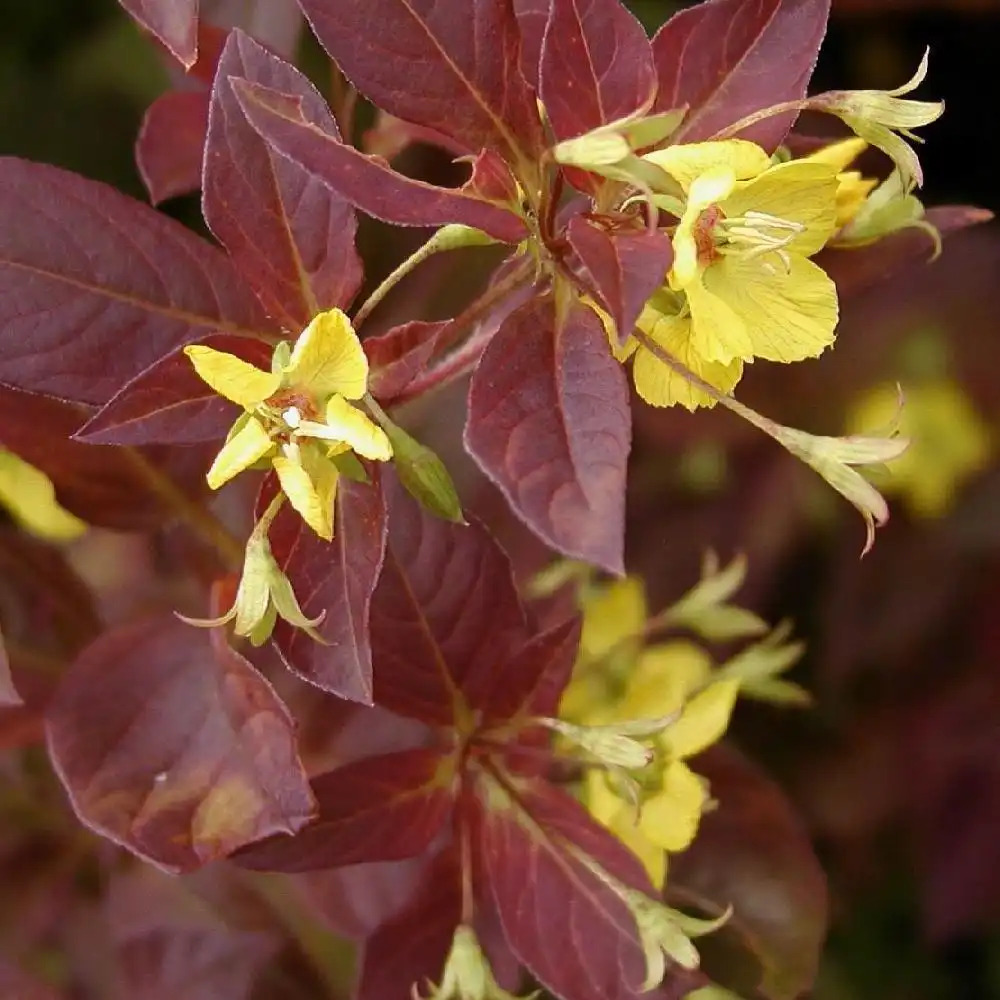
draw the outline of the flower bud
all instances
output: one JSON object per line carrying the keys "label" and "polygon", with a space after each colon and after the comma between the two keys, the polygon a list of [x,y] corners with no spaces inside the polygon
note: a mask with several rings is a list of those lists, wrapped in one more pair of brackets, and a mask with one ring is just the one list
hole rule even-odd
{"label": "flower bud", "polygon": [[[489,963],[480,946],[472,928],[462,923],[456,930],[440,984],[427,983],[430,991],[424,999],[415,983],[412,990],[413,1000],[519,1000],[514,995],[502,989],[496,981]],[[537,996],[536,992],[523,1000],[530,1000]]]}

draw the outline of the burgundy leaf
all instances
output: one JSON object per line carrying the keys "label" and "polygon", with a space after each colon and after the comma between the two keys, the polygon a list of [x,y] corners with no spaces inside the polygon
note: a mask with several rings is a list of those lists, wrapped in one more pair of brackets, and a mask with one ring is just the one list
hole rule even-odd
{"label": "burgundy leaf", "polygon": [[[215,24],[223,26],[222,37],[223,44],[229,29],[237,27],[283,58],[293,60],[302,34],[303,16],[296,0],[202,0],[202,16],[209,19]],[[204,46],[204,40],[200,40],[199,56]],[[212,83],[211,75],[207,82]]]}
{"label": "burgundy leaf", "polygon": [[614,319],[620,344],[625,345],[647,300],[662,284],[672,261],[672,245],[668,236],[658,230],[637,232],[610,233],[581,216],[575,216],[568,225],[568,239],[583,265],[601,304]]}
{"label": "burgundy leaf", "polygon": [[328,644],[319,644],[303,632],[280,620],[275,629],[274,642],[288,668],[300,677],[343,698],[370,704],[372,699],[372,654],[369,633],[369,614],[373,593],[383,562],[386,544],[387,516],[378,481],[363,485],[342,478],[338,486],[335,535],[331,543],[321,540],[288,506],[281,511],[271,530],[272,552],[290,581],[305,614],[312,618],[324,616],[318,630]]}
{"label": "burgundy leaf", "polygon": [[517,717],[555,716],[561,695],[570,678],[578,649],[580,633],[580,620],[574,617],[539,635],[533,637],[511,655],[500,671],[483,672],[477,671],[468,680],[465,687],[470,694],[481,684],[486,693],[473,699],[486,705],[485,719],[501,721]]}
{"label": "burgundy leaf", "polygon": [[483,688],[478,682],[470,693],[463,690],[467,678],[500,672],[509,652],[524,642],[524,617],[506,556],[484,528],[477,523],[458,525],[433,517],[392,482],[391,489],[389,543],[384,569],[372,604],[371,627],[376,703],[401,715],[443,725],[452,725],[457,705],[469,697],[473,707],[484,707],[477,699]]}
{"label": "burgundy leaf", "polygon": [[718,746],[699,758],[695,769],[709,781],[718,808],[705,813],[694,845],[671,859],[668,891],[680,902],[720,910],[732,904],[735,914],[719,935],[737,935],[760,964],[760,983],[740,984],[742,992],[759,993],[770,1000],[794,1000],[812,988],[827,926],[827,892],[825,876],[816,858],[807,833],[782,790],[735,750]]}
{"label": "burgundy leaf", "polygon": [[615,837],[597,825],[574,799],[543,781],[517,786],[517,803],[483,809],[478,847],[491,895],[499,913],[506,939],[513,952],[541,983],[556,996],[584,1000],[621,1000],[660,995],[641,992],[646,970],[634,919],[622,900],[572,852],[571,847],[590,855],[603,869],[627,885],[651,892],[640,864]]}
{"label": "burgundy leaf", "polygon": [[237,77],[296,96],[305,119],[324,132],[339,139],[337,125],[320,94],[302,74],[238,30],[233,31],[223,52],[213,90],[205,155],[203,207],[205,219],[275,320],[288,330],[298,331],[318,312],[336,306],[346,308],[362,282],[362,265],[355,248],[356,220],[353,207],[297,164],[271,149],[247,121],[229,79]]}
{"label": "burgundy leaf", "polygon": [[162,95],[151,104],[145,113],[136,144],[136,161],[142,180],[154,205],[174,197],[197,191],[201,187],[203,154],[208,124],[209,94],[204,91],[172,91]]}
{"label": "burgundy leaf", "polygon": [[0,444],[42,470],[52,479],[59,499],[69,510],[93,525],[126,530],[142,530],[161,523],[173,513],[150,486],[139,466],[145,458],[185,488],[201,489],[206,467],[201,455],[189,449],[151,449],[141,454],[74,441],[71,437],[85,421],[87,414],[79,408],[44,396],[37,396],[0,386]]}
{"label": "burgundy leaf", "polygon": [[610,352],[607,335],[593,311],[575,302],[565,316],[557,317],[552,299],[535,299],[510,314],[488,346],[471,381],[465,441],[468,451],[506,496],[514,511],[548,544],[571,557],[583,559],[618,575],[623,572],[624,494],[631,430],[628,391],[624,374]]}
{"label": "burgundy leaf", "polygon": [[171,219],[103,185],[50,166],[5,157],[0,163],[0,307],[3,349],[0,353],[0,383],[88,404],[103,404],[126,382],[176,347],[216,332],[252,336],[271,328],[264,314],[223,253]]}
{"label": "burgundy leaf", "polygon": [[227,854],[242,845],[278,831],[295,832],[311,819],[315,804],[297,755],[293,720],[271,687],[244,658],[200,631],[170,617],[140,622],[107,632],[83,652],[64,677],[48,717],[49,751],[78,815],[86,825],[169,872],[188,871]]}
{"label": "burgundy leaf", "polygon": [[120,0],[124,8],[143,26],[161,41],[179,62],[189,68],[195,63],[198,53],[197,22],[198,0]]}
{"label": "burgundy leaf", "polygon": [[402,119],[440,131],[461,143],[469,153],[478,153],[481,148],[496,148],[514,161],[538,155],[544,144],[536,103],[520,69],[520,38],[511,0],[465,0],[459,17],[451,5],[431,0],[299,0],[320,41],[348,77],[374,104]]}
{"label": "burgundy leaf", "polygon": [[313,780],[312,786],[319,808],[315,821],[292,837],[276,836],[241,851],[234,857],[240,865],[258,870],[301,872],[370,862],[399,860],[423,853],[440,833],[450,813],[454,796],[454,765],[438,749],[417,749],[365,758],[342,766]]}
{"label": "burgundy leaf", "polygon": [[416,987],[421,997],[427,995],[427,982],[438,983],[457,927],[461,919],[461,890],[460,875],[453,851],[445,851],[428,865],[419,885],[405,908],[380,926],[366,941],[363,951],[356,1000],[385,1000],[412,997]]}
{"label": "burgundy leaf", "polygon": [[107,912],[124,989],[131,1000],[247,1000],[261,971],[279,949],[280,941],[276,935],[237,927],[226,921],[210,902],[199,897],[190,881],[168,877],[147,866],[113,876],[108,893]]}
{"label": "burgundy leaf", "polygon": [[[137,445],[152,443],[189,444],[222,440],[240,412],[239,408],[216,393],[199,377],[181,348],[152,365],[133,379],[73,435],[78,440],[96,444]],[[270,368],[272,347],[262,341],[228,335],[220,335],[204,339],[205,346],[237,356],[265,370]]]}
{"label": "burgundy leaf", "polygon": [[22,701],[16,690],[11,673],[9,661],[3,639],[2,631],[0,633],[0,708],[4,708],[22,704]]}
{"label": "burgundy leaf", "polygon": [[[674,15],[653,38],[653,51],[659,78],[659,90],[655,110],[664,111],[687,106],[688,112],[672,141],[694,142],[704,140],[751,113],[770,106],[804,97],[826,29],[830,0],[709,0]],[[771,151],[782,141],[795,116],[788,114],[766,119],[738,133]]]}
{"label": "burgundy leaf", "polygon": [[449,325],[449,321],[430,322],[412,321],[395,327],[377,336],[366,338],[362,343],[370,364],[369,391],[384,405],[390,404],[405,391],[412,381],[426,366],[434,351],[437,335]]}
{"label": "burgundy leaf", "polygon": [[[875,285],[885,281],[907,266],[932,259],[935,244],[926,233],[916,228],[898,232],[867,246],[851,249],[825,249],[816,259],[836,283],[841,299],[856,295]],[[943,237],[993,219],[993,213],[987,210],[970,206],[940,206],[928,210],[926,220],[937,228]]]}
{"label": "burgundy leaf", "polygon": [[233,86],[247,119],[270,146],[299,165],[368,214],[390,223],[415,226],[437,226],[457,222],[478,228],[504,242],[517,243],[526,235],[526,227],[519,216],[461,189],[440,188],[395,172],[384,159],[366,155],[339,140],[337,136],[319,127],[303,114],[301,98],[285,94],[245,81],[233,80]]}
{"label": "burgundy leaf", "polygon": [[650,106],[656,94],[657,82],[650,43],[642,26],[618,0],[552,0],[542,47],[540,69],[540,94],[557,140],[567,139]]}
{"label": "burgundy leaf", "polygon": [[539,80],[540,64],[544,33],[550,10],[551,0],[513,0],[515,12],[521,35],[521,62],[522,72],[529,85],[537,89]]}

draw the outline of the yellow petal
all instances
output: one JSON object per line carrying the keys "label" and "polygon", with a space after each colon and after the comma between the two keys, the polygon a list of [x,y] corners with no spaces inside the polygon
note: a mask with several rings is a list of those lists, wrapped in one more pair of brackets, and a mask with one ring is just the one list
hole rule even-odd
{"label": "yellow petal", "polygon": [[[646,326],[640,317],[639,325],[650,338],[687,368],[725,394],[730,393],[741,377],[744,363],[738,359],[726,364],[705,360],[694,347],[690,317],[670,317],[660,315]],[[699,407],[715,406],[715,400],[640,344],[635,353],[633,364],[633,378],[638,395],[650,405],[663,407],[678,404],[692,411]]]}
{"label": "yellow petal", "polygon": [[770,164],[770,157],[756,144],[743,140],[728,140],[674,145],[645,155],[642,159],[653,163],[675,178],[685,189],[689,189],[697,177],[707,172],[722,167],[731,171],[735,179],[742,180],[753,177],[767,169]]}
{"label": "yellow petal", "polygon": [[712,659],[698,644],[680,640],[649,646],[639,657],[630,677],[618,711],[620,718],[627,719],[659,718],[680,711],[689,693],[702,685],[711,675]]}
{"label": "yellow petal", "polygon": [[340,309],[332,309],[317,315],[300,335],[295,344],[285,373],[290,383],[307,390],[315,397],[322,398],[337,394],[349,399],[360,399],[367,390],[368,364],[366,356],[347,316]]}
{"label": "yellow petal", "polygon": [[643,580],[638,577],[633,576],[592,587],[587,591],[583,599],[583,626],[580,643],[581,658],[596,659],[603,657],[614,647],[627,638],[640,636],[645,626],[647,612]]}
{"label": "yellow petal", "polygon": [[754,355],[754,346],[742,314],[729,302],[729,285],[718,279],[732,259],[723,257],[704,270],[701,281],[693,282],[686,290],[691,322],[691,341],[690,350],[707,361],[728,365],[738,359],[751,359]]}
{"label": "yellow petal", "polygon": [[851,222],[858,214],[865,203],[868,196],[878,185],[878,181],[874,178],[866,178],[858,171],[848,171],[838,175],[838,183],[836,213],[836,225],[839,229]]}
{"label": "yellow petal", "polygon": [[606,825],[627,848],[639,859],[656,889],[662,889],[665,882],[667,859],[663,848],[649,839],[642,830],[638,822],[634,809],[628,806],[620,806],[617,812]]}
{"label": "yellow petal", "polygon": [[800,158],[800,162],[818,162],[833,167],[836,172],[843,172],[869,145],[863,138],[852,136],[819,148],[807,155]]}
{"label": "yellow petal", "polygon": [[275,446],[264,427],[256,418],[251,418],[235,433],[227,441],[216,457],[206,477],[210,488],[217,489],[268,454]]}
{"label": "yellow petal", "polygon": [[666,730],[661,738],[666,744],[675,758],[682,759],[695,755],[720,739],[728,726],[739,687],[738,680],[726,680],[713,683],[693,697],[685,706],[680,719]]}
{"label": "yellow petal", "polygon": [[299,460],[281,454],[272,461],[283,491],[293,507],[318,536],[328,541],[332,539],[334,527],[334,502],[339,474],[334,464],[321,454],[317,456],[305,447],[300,450]]}
{"label": "yellow petal", "polygon": [[201,345],[188,345],[184,350],[200,378],[208,384],[213,390],[227,399],[249,409],[263,402],[278,390],[281,380],[279,375],[263,371],[235,356]]}
{"label": "yellow petal", "polygon": [[[735,256],[725,256],[704,273],[705,300],[722,301],[742,322],[746,342],[744,358],[752,356],[785,363],[817,356],[833,343],[838,314],[837,288],[823,270],[807,258],[791,254],[786,269],[780,261],[760,257],[748,259]],[[697,335],[710,326],[704,323],[704,303],[699,299],[697,310],[691,288],[688,292]]]}
{"label": "yellow petal", "polygon": [[697,832],[704,806],[708,796],[703,782],[682,762],[676,761],[664,770],[662,788],[643,803],[639,825],[639,830],[646,839],[664,850],[674,852],[681,851],[689,847]]}
{"label": "yellow petal", "polygon": [[329,439],[345,442],[358,454],[373,460],[388,461],[392,456],[392,448],[386,433],[358,408],[353,406],[340,396],[334,396],[327,403],[325,415],[325,423],[330,433]]}
{"label": "yellow petal", "polygon": [[623,801],[610,786],[603,771],[592,767],[586,773],[586,777],[583,788],[584,800],[588,810],[597,821],[607,826],[624,805]]}
{"label": "yellow petal", "polygon": [[731,196],[720,205],[728,218],[743,216],[748,212],[758,212],[805,226],[805,230],[796,236],[786,247],[789,252],[810,255],[822,248],[834,231],[836,223],[836,203],[838,184],[834,168],[826,164],[801,160],[793,160],[773,167],[752,180],[739,184]]}
{"label": "yellow petal", "polygon": [[49,478],[41,471],[11,452],[0,450],[0,505],[6,508],[17,522],[28,531],[43,538],[58,541],[69,540],[78,536],[86,530],[86,524],[63,508],[56,499],[54,486]]}

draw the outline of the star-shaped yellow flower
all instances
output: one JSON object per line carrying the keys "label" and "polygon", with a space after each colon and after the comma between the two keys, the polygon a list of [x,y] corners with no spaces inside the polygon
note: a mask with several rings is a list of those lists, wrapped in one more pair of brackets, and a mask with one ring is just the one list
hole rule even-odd
{"label": "star-shaped yellow flower", "polygon": [[643,862],[654,884],[662,887],[666,874],[666,853],[685,850],[693,840],[709,796],[706,785],[685,762],[721,738],[728,724],[739,688],[737,680],[712,681],[712,660],[704,650],[692,643],[677,641],[651,647],[641,653],[627,682],[624,696],[614,708],[613,717],[624,720],[652,719],[676,715],[676,721],[665,727],[654,743],[658,759],[640,779],[642,793],[637,822],[636,808],[606,771],[593,769],[588,772],[585,804],[597,820],[612,829]]}
{"label": "star-shaped yellow flower", "polygon": [[[761,148],[742,139],[670,146],[645,156],[678,182],[687,197],[673,238],[674,258],[668,286],[675,295],[674,311],[658,309],[640,319],[639,329],[693,372],[723,392],[729,392],[742,374],[742,363],[757,358],[787,363],[817,356],[833,342],[838,315],[836,287],[822,269],[808,259],[824,246],[836,228],[838,184],[836,168],[827,163],[795,160],[775,165]],[[709,406],[709,396],[683,385],[683,375],[654,374],[653,365],[665,365],[639,341],[635,356],[637,390],[652,405]]]}
{"label": "star-shaped yellow flower", "polygon": [[236,422],[207,475],[209,485],[215,490],[243,471],[264,461],[272,466],[290,503],[320,538],[332,539],[334,502],[339,474],[334,458],[349,451],[373,460],[388,461],[393,451],[385,432],[351,402],[361,399],[367,391],[368,366],[366,356],[347,316],[337,308],[318,314],[298,338],[290,352],[280,344],[268,373],[235,356],[197,344],[184,349],[199,375],[214,391],[243,407],[245,412]]}

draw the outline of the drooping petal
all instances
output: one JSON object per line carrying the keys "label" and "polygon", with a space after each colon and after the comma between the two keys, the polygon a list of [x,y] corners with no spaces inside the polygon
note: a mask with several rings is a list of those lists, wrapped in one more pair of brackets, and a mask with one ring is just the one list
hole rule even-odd
{"label": "drooping petal", "polygon": [[662,787],[657,793],[643,802],[638,829],[648,840],[664,850],[675,852],[683,850],[689,846],[695,837],[708,795],[703,781],[681,761],[675,761],[664,770]]}
{"label": "drooping petal", "polygon": [[823,270],[807,258],[791,253],[786,268],[779,261],[761,257],[747,259],[737,256],[726,256],[704,273],[705,294],[698,301],[689,293],[696,334],[701,336],[716,327],[716,343],[726,334],[718,315],[706,323],[704,304],[712,299],[718,313],[718,302],[724,302],[728,312],[741,318],[745,339],[742,356],[746,358],[753,356],[780,362],[793,362],[817,356],[833,343],[838,314],[837,288]]}
{"label": "drooping petal", "polygon": [[352,400],[361,398],[367,390],[368,364],[366,356],[347,316],[340,309],[331,309],[315,316],[294,344],[289,363],[284,371],[289,383],[308,390],[312,395],[321,399],[336,394]]}
{"label": "drooping petal", "polygon": [[217,489],[267,455],[275,446],[261,422],[252,416],[238,431],[229,438],[214,460],[206,478],[210,488]]}
{"label": "drooping petal", "polygon": [[646,154],[642,159],[654,163],[677,180],[685,190],[689,189],[697,178],[709,171],[721,168],[731,171],[735,180],[743,180],[754,177],[767,169],[771,161],[763,149],[752,142],[737,139],[699,143],[674,145]]}
{"label": "drooping petal", "polygon": [[584,660],[599,659],[624,640],[641,637],[647,619],[647,608],[642,578],[630,576],[623,579],[615,580],[587,591],[583,600],[583,625],[580,641],[580,655]]}
{"label": "drooping petal", "polygon": [[236,356],[201,345],[188,345],[184,350],[200,378],[221,396],[250,410],[277,392],[281,382],[280,375],[263,371]]}
{"label": "drooping petal", "polygon": [[710,676],[712,660],[702,647],[690,642],[678,640],[652,646],[642,652],[629,678],[625,692],[618,709],[619,717],[623,719],[654,719],[680,712],[689,693],[703,684]]}
{"label": "drooping petal", "polygon": [[739,687],[737,679],[711,683],[687,702],[680,719],[666,730],[661,738],[675,758],[684,759],[697,754],[721,738],[727,727],[732,713]]}
{"label": "drooping petal", "polygon": [[822,248],[834,231],[836,224],[836,202],[838,186],[835,168],[828,164],[803,160],[793,160],[773,167],[754,179],[738,184],[735,190],[721,205],[728,218],[745,216],[749,212],[760,213],[806,227],[784,248],[790,253],[810,255]]}
{"label": "drooping petal", "polygon": [[[755,355],[754,345],[742,315],[718,290],[720,274],[724,274],[731,258],[723,258],[705,270],[702,280],[691,284],[686,290],[691,322],[691,350],[705,360],[728,365],[737,359],[750,359]],[[722,281],[723,291],[728,292],[728,284]]]}
{"label": "drooping petal", "polygon": [[618,811],[606,825],[616,836],[641,862],[655,888],[662,889],[666,877],[667,857],[662,847],[650,840],[640,828],[635,809],[625,804],[620,804]]}
{"label": "drooping petal", "polygon": [[[651,339],[686,367],[723,393],[730,393],[742,376],[743,362],[737,359],[727,364],[706,360],[694,347],[690,317],[672,317],[660,316],[646,327],[640,318],[640,325]],[[678,404],[692,411],[699,407],[715,406],[715,400],[641,344],[636,351],[633,363],[633,378],[638,395],[650,405],[662,407]]]}
{"label": "drooping petal", "polygon": [[28,531],[40,537],[56,541],[63,541],[77,537],[86,530],[86,524],[61,506],[57,501],[53,484],[47,475],[11,452],[0,449],[0,507],[4,508]]}
{"label": "drooping petal", "polygon": [[318,536],[328,541],[332,539],[334,527],[334,502],[339,474],[336,466],[323,455],[315,452],[307,447],[302,447],[297,458],[281,454],[272,461],[283,490],[293,507]]}
{"label": "drooping petal", "polygon": [[331,441],[344,442],[359,455],[373,460],[388,461],[392,456],[392,448],[386,433],[358,408],[353,406],[340,396],[334,396],[327,402],[324,425],[305,421],[300,429],[301,433]]}

